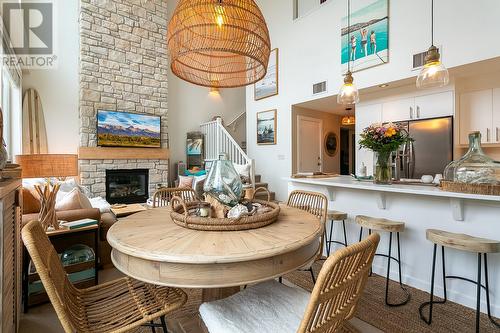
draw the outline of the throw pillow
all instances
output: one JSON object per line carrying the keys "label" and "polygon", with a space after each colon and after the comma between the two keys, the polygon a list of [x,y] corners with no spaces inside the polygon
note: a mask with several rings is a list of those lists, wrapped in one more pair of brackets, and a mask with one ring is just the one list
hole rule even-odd
{"label": "throw pillow", "polygon": [[192,188],[193,186],[194,177],[192,176],[183,176],[179,175],[179,188]]}
{"label": "throw pillow", "polygon": [[100,197],[90,198],[89,200],[93,208],[98,208],[102,214],[111,212],[111,206],[104,198]]}
{"label": "throw pillow", "polygon": [[206,178],[207,178],[207,175],[202,175],[204,176],[199,176],[194,178],[193,187],[198,197],[198,198],[202,198],[204,193],[204,190],[203,190]]}
{"label": "throw pillow", "polygon": [[69,193],[56,203],[55,207],[56,211],[74,210],[79,209],[84,209],[93,208],[88,198],[84,195],[81,192],[78,188],[75,188],[69,192]]}
{"label": "throw pillow", "polygon": [[243,184],[248,184],[251,182],[250,177],[250,173],[251,165],[249,164],[243,164],[245,165],[237,164],[233,164],[235,169],[240,176],[241,179]]}
{"label": "throw pillow", "polygon": [[22,188],[23,200],[23,214],[28,214],[39,213],[41,208],[41,205],[39,200],[38,195],[36,197],[33,193],[33,192],[26,188]]}

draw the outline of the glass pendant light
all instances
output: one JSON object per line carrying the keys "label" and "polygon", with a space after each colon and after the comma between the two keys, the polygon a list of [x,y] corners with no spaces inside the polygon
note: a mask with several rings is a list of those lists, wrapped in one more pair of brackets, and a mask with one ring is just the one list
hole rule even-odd
{"label": "glass pendant light", "polygon": [[[350,105],[355,104],[359,102],[359,92],[357,88],[353,83],[354,79],[350,70],[350,64],[351,58],[348,53],[349,58],[348,63],[348,70],[346,74],[344,79],[344,83],[341,87],[339,92],[337,96],[337,103],[344,105]],[[350,30],[351,26],[350,23],[350,15],[351,17],[350,8],[350,0],[348,0],[348,42],[350,39]]]}
{"label": "glass pendant light", "polygon": [[432,7],[431,12],[431,38],[432,44],[427,53],[425,59],[425,63],[418,77],[416,82],[417,88],[430,88],[441,87],[446,86],[449,82],[449,73],[445,66],[442,63],[440,59],[440,54],[438,48],[434,46],[434,0],[431,0]]}

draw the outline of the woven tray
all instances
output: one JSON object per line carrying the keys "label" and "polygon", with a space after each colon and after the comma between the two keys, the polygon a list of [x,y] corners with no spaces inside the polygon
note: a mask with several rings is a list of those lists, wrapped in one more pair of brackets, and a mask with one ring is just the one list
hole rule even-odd
{"label": "woven tray", "polygon": [[442,180],[440,184],[442,190],[450,192],[468,193],[472,194],[487,195],[491,195],[500,196],[500,185],[480,184],[473,184],[461,183],[449,181]]}
{"label": "woven tray", "polygon": [[199,204],[196,202],[185,203],[180,197],[174,197],[171,201],[172,211],[170,215],[174,223],[180,226],[190,229],[204,231],[240,231],[260,228],[271,224],[277,221],[280,212],[280,208],[278,204],[269,201],[269,193],[268,196],[268,201],[252,199],[252,203],[258,203],[272,208],[271,212],[250,216],[244,216],[237,219],[223,218],[210,218],[188,215],[189,210],[194,208]]}

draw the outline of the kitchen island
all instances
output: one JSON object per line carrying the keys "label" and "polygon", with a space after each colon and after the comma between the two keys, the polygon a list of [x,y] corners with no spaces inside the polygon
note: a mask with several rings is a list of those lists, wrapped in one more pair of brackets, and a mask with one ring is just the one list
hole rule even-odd
{"label": "kitchen island", "polygon": [[[430,228],[500,240],[500,196],[477,195],[442,191],[438,187],[400,184],[388,185],[378,185],[371,182],[359,182],[348,175],[325,179],[287,178],[289,191],[296,189],[315,191],[323,193],[329,198],[329,208],[347,213],[349,217],[347,225],[348,243],[353,243],[359,240],[359,228],[354,222],[355,215],[366,215],[406,222],[406,231],[401,234],[403,282],[418,289],[429,291],[432,259],[432,243],[426,240],[425,230]],[[475,280],[477,273],[477,257],[472,253],[446,249],[447,275],[460,275]],[[488,262],[492,314],[500,317],[500,256],[490,255]],[[447,285],[449,299],[473,308],[475,307],[476,291],[475,286],[462,281],[448,280]],[[374,272],[385,275],[385,258],[376,258],[374,262]],[[442,286],[441,269],[436,269],[436,288],[438,297],[442,295]],[[387,253],[388,235],[383,233],[378,252]],[[336,222],[334,235],[335,239],[341,239],[341,224]],[[392,264],[391,279],[395,280],[397,266]],[[485,296],[482,300],[483,305],[482,309],[486,311]]]}

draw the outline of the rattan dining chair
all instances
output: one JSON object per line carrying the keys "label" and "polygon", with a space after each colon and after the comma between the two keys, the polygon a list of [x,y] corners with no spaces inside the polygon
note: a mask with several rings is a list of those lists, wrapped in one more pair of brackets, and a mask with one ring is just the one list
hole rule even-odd
{"label": "rattan dining chair", "polygon": [[321,232],[320,246],[316,257],[309,263],[300,270],[304,270],[309,271],[311,275],[314,284],[316,281],[312,267],[314,263],[322,258],[324,244],[325,228],[328,206],[328,201],[325,195],[320,193],[298,190],[296,190],[291,192],[288,198],[287,206],[297,208],[308,212],[316,216],[320,219],[322,229]]}
{"label": "rattan dining chair", "polygon": [[[154,327],[162,327],[167,332],[165,317],[168,313],[180,308],[186,303],[187,295],[181,290],[176,288],[162,287],[146,283],[127,277],[85,289],[78,289],[70,282],[59,257],[39,222],[33,220],[22,229],[22,239],[29,253],[51,302],[66,333],[98,333],[110,332],[117,333],[129,331],[140,326],[150,326],[154,332]],[[161,324],[153,323],[160,318]]]}
{"label": "rattan dining chair", "polygon": [[326,259],[311,293],[297,287],[291,287],[277,282],[273,280],[255,285],[225,299],[201,304],[200,313],[203,320],[210,333],[263,333],[286,332],[311,333],[358,332],[349,322],[356,312],[359,300],[365,287],[380,238],[378,234],[374,233],[361,242],[338,250]]}
{"label": "rattan dining chair", "polygon": [[168,206],[171,200],[174,196],[182,198],[186,202],[196,201],[197,197],[196,193],[193,189],[189,188],[181,188],[175,187],[177,188],[163,188],[156,191],[153,195],[153,208]]}

